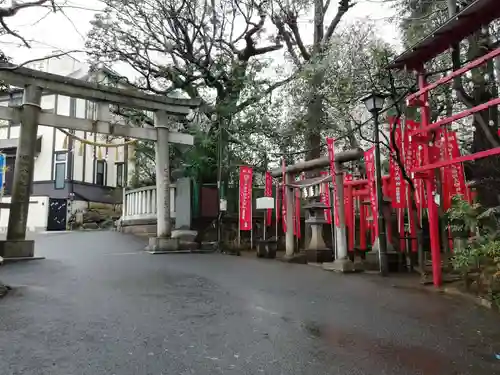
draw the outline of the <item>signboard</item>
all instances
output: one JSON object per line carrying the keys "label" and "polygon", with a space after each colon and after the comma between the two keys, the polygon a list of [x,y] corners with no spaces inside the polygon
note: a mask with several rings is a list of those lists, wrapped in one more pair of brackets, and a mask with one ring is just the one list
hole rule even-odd
{"label": "signboard", "polygon": [[225,212],[227,211],[227,200],[222,198],[221,197],[219,205],[220,209],[220,211]]}
{"label": "signboard", "polygon": [[252,192],[253,170],[251,167],[242,166],[240,169],[239,198],[239,218],[240,230],[246,231],[250,231],[252,228]]}
{"label": "signboard", "polygon": [[262,197],[256,199],[256,208],[257,210],[264,209],[271,209],[271,211],[274,207],[275,202],[273,197]]}

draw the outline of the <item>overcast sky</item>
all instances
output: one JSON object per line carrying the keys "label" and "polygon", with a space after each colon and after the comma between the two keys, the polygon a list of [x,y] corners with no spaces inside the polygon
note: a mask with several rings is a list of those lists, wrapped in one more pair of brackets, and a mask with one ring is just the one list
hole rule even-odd
{"label": "overcast sky", "polygon": [[[3,36],[0,40],[2,50],[17,63],[51,54],[55,51],[79,50],[84,48],[84,39],[90,28],[89,22],[96,11],[104,7],[99,0],[69,0],[65,3],[76,8],[65,8],[65,14],[58,13],[52,14],[43,9],[32,9],[24,10],[8,21],[9,26],[31,42],[32,49],[25,48],[17,39]],[[377,26],[385,39],[394,44],[398,44],[398,34],[396,25],[389,23],[388,19],[393,14],[390,8],[380,3],[381,0],[360,0],[356,6],[348,13],[345,22],[361,19],[369,18],[377,21]],[[304,35],[311,36],[313,32],[309,32],[310,24],[305,19],[301,25]],[[330,8],[335,9],[334,4],[338,3],[338,0],[334,0]],[[85,61],[85,55],[74,56]]]}

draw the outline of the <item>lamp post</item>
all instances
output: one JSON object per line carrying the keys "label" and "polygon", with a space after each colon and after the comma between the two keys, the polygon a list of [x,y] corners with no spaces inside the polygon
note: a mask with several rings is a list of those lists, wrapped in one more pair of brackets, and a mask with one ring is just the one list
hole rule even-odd
{"label": "lamp post", "polygon": [[374,121],[375,164],[376,174],[377,214],[378,226],[379,264],[381,276],[387,276],[388,272],[387,253],[387,242],[383,203],[384,203],[382,189],[382,176],[380,150],[379,119],[379,113],[383,108],[387,95],[381,93],[373,92],[366,96],[362,99],[368,111],[373,115]]}
{"label": "lamp post", "polygon": [[220,251],[222,250],[222,219],[223,211],[221,206],[224,196],[223,188],[222,184],[223,170],[223,123],[224,119],[222,117],[212,113],[211,119],[213,123],[218,121],[218,131],[219,129],[217,148],[217,180],[218,208],[217,222],[216,226],[217,230],[217,250]]}

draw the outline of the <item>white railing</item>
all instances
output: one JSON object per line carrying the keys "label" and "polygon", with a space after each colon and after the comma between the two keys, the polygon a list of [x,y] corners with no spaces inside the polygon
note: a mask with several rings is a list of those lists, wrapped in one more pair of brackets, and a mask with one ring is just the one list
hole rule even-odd
{"label": "white railing", "polygon": [[[156,186],[147,186],[149,187],[144,187],[125,191],[123,210],[122,221],[133,220],[140,220],[157,219]],[[175,185],[171,185],[170,196],[170,201],[171,217],[175,219]]]}

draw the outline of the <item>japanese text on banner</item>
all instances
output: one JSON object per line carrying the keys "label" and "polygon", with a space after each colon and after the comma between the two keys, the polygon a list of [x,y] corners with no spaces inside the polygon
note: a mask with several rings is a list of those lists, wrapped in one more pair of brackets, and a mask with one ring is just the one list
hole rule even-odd
{"label": "japanese text on banner", "polygon": [[[330,196],[329,186],[329,182],[325,182],[321,184],[320,189],[320,202],[325,204],[328,208],[324,209],[324,218],[327,224],[331,224],[332,216],[331,218]],[[327,176],[329,172],[323,171],[319,174],[322,176]]]}
{"label": "japanese text on banner", "polygon": [[240,230],[247,231],[252,230],[252,191],[253,169],[250,167],[240,167],[240,173],[239,196],[239,214]]}
{"label": "japanese text on banner", "polygon": [[[272,197],[272,177],[270,172],[266,170],[265,181],[265,196],[268,197]],[[268,209],[266,213],[266,225],[269,226],[271,225],[272,217],[272,209]]]}
{"label": "japanese text on banner", "polygon": [[284,157],[282,160],[282,228],[284,233],[286,233],[287,229],[287,190],[285,185],[286,181],[286,165]]}
{"label": "japanese text on banner", "polygon": [[375,236],[379,235],[378,234],[378,223],[377,216],[378,212],[377,207],[377,200],[375,184],[375,168],[374,153],[375,147],[373,147],[368,150],[364,152],[364,155],[366,171],[369,188],[369,193],[372,213],[374,232]]}
{"label": "japanese text on banner", "polygon": [[[463,199],[468,199],[463,166],[464,164],[460,163],[451,165],[449,171],[449,179],[448,183],[449,193],[449,199],[456,195],[461,195]],[[449,159],[452,159],[460,157],[460,152],[456,132],[449,132],[447,139],[447,155]]]}
{"label": "japanese text on banner", "polygon": [[[344,203],[345,223],[346,227],[350,228],[352,226],[353,222],[353,205],[352,188],[349,186],[345,185],[344,188]],[[344,176],[344,185],[348,182],[352,182],[353,180],[353,175],[351,174],[347,174],[347,172]]]}
{"label": "japanese text on banner", "polygon": [[404,180],[402,170],[395,159],[396,155],[396,148],[399,152],[399,156],[404,166],[404,154],[402,150],[401,124],[400,120],[393,117],[390,120],[390,128],[391,134],[394,134],[394,141],[391,135],[391,149],[390,166],[389,170],[392,187],[391,191],[392,195],[392,206],[395,208],[402,208],[406,207],[406,184]]}
{"label": "japanese text on banner", "polygon": [[339,227],[340,225],[338,213],[338,208],[339,206],[337,190],[335,179],[335,146],[334,148],[335,138],[327,138],[327,146],[330,164],[330,172],[332,176],[333,187],[334,195],[334,214],[335,226]]}

